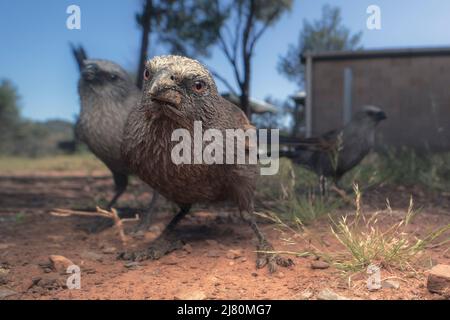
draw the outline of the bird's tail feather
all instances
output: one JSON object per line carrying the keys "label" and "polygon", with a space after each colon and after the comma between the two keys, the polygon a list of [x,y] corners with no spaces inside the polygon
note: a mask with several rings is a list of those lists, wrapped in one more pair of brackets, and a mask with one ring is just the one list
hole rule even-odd
{"label": "bird's tail feather", "polygon": [[75,45],[71,43],[70,46],[74,57],[76,61],[80,71],[81,71],[84,66],[84,61],[88,59],[87,55],[82,45],[76,46]]}

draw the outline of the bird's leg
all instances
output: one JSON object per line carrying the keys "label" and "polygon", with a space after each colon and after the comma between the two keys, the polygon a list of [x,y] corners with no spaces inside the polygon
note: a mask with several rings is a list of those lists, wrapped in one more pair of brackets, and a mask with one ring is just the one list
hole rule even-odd
{"label": "bird's leg", "polygon": [[148,207],[146,208],[138,225],[136,226],[135,231],[141,231],[139,230],[147,231],[149,227],[153,221],[153,218],[155,213],[155,209],[159,196],[159,195],[154,189],[153,192],[152,198]]}
{"label": "bird's leg", "polygon": [[327,180],[325,176],[321,174],[319,177],[319,188],[320,196],[325,197],[327,196]]}
{"label": "bird's leg", "polygon": [[115,185],[115,189],[116,193],[115,194],[109,203],[108,202],[107,209],[109,210],[112,208],[117,201],[120,196],[124,193],[127,187],[128,183],[128,176],[123,174],[115,173],[113,171],[113,177]]}
{"label": "bird's leg", "polygon": [[177,238],[174,232],[174,228],[183,217],[188,213],[190,209],[190,205],[182,206],[177,214],[170,222],[158,238],[157,238],[151,243],[150,247],[144,250],[129,253],[125,252],[119,254],[118,258],[125,260],[142,261],[147,259],[156,260],[160,258],[166,254],[171,252],[182,247],[183,242]]}
{"label": "bird's leg", "polygon": [[[110,211],[113,206],[116,202],[119,197],[123,194],[127,187],[128,183],[128,176],[123,174],[112,172],[115,186],[116,193],[108,204],[106,209]],[[86,228],[89,233],[97,233],[109,228],[113,226],[114,222],[110,219],[102,217],[96,217],[94,221]]]}
{"label": "bird's leg", "polygon": [[256,266],[258,269],[266,266],[267,264],[270,273],[276,272],[276,265],[287,267],[293,265],[293,261],[289,258],[287,259],[283,258],[274,252],[274,248],[257,225],[255,217],[247,211],[241,211],[241,216],[250,226],[256,235],[258,240],[257,251],[257,255]]}

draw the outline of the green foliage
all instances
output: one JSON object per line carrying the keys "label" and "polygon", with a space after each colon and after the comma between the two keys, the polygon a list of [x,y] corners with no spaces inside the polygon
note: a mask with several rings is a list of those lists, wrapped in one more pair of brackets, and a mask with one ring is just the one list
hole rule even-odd
{"label": "green foliage", "polygon": [[73,140],[73,125],[65,121],[51,120],[44,122],[34,122],[27,120],[21,118],[19,104],[19,96],[15,87],[7,80],[3,80],[0,85],[0,155],[13,155],[32,156],[32,157],[51,154],[62,153],[58,148],[59,141],[68,141]]}
{"label": "green foliage", "polygon": [[342,25],[342,20],[340,8],[326,5],[322,9],[322,17],[318,20],[311,22],[304,20],[302,29],[299,36],[298,44],[289,46],[287,54],[279,60],[278,71],[285,75],[288,79],[296,81],[301,87],[304,82],[304,66],[301,60],[302,56],[307,52],[355,50],[362,48],[360,44],[362,33],[351,34],[350,30],[346,27]]}
{"label": "green foliage", "polygon": [[291,10],[292,6],[292,0],[255,0],[251,1],[245,0],[237,0],[234,5],[245,5],[250,3],[250,6],[253,4],[255,8],[255,16],[258,21],[265,23],[271,24],[278,20],[281,16],[286,10]]}
{"label": "green foliage", "polygon": [[450,189],[450,153],[419,153],[411,149],[405,148],[396,149],[391,148],[382,153],[374,153],[367,157],[361,164],[345,175],[342,181],[343,185],[350,186],[353,182],[357,181],[361,187],[365,188],[382,184],[401,185],[410,186],[417,185],[425,187],[431,190],[444,191]]}
{"label": "green foliage", "polygon": [[8,149],[8,142],[13,138],[16,133],[16,128],[20,120],[19,97],[16,89],[9,80],[2,80],[0,84],[0,153]]}
{"label": "green foliage", "polygon": [[171,53],[189,56],[209,56],[211,45],[217,41],[219,31],[226,17],[226,13],[222,12],[216,11],[210,1],[204,0],[186,0],[182,1],[159,1],[154,3],[155,8],[153,11],[154,17],[153,22],[153,26],[157,33],[157,37],[160,42],[168,46]]}

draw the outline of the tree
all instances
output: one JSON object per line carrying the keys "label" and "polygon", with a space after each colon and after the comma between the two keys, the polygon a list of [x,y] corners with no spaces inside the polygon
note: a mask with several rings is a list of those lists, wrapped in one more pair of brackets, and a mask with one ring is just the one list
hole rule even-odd
{"label": "tree", "polygon": [[218,45],[232,68],[238,90],[219,74],[213,71],[213,75],[227,86],[230,92],[239,96],[241,108],[250,116],[249,102],[251,77],[251,64],[257,42],[269,27],[277,21],[285,11],[291,8],[292,0],[232,0],[227,2],[203,0],[192,0],[166,1],[144,0],[142,11],[137,17],[138,24],[142,27],[142,41],[139,62],[138,85],[142,87],[142,76],[144,65],[149,49],[149,39],[153,30],[157,36],[159,41],[170,47],[171,52],[193,57],[209,55],[209,49],[214,45]]}
{"label": "tree", "polygon": [[354,50],[361,49],[360,43],[362,31],[352,35],[349,29],[342,24],[341,12],[339,8],[326,5],[322,9],[322,15],[320,19],[313,22],[312,23],[306,20],[303,21],[303,26],[299,36],[298,44],[289,46],[287,53],[284,57],[281,57],[278,66],[278,70],[290,80],[296,81],[300,87],[304,87],[304,81],[305,67],[302,62],[302,56],[307,52],[331,51]]}
{"label": "tree", "polygon": [[188,56],[208,55],[210,45],[216,41],[219,30],[223,22],[225,16],[220,12],[215,12],[211,10],[210,1],[206,0],[168,0],[164,1],[150,0],[142,0],[142,11],[136,14],[136,20],[142,31],[141,44],[138,63],[137,84],[141,89],[143,79],[142,75],[150,48],[150,41],[153,33],[159,42],[169,47],[169,51],[174,54],[182,54]]}
{"label": "tree", "polygon": [[226,15],[220,28],[217,41],[218,46],[232,67],[235,80],[238,90],[236,90],[226,79],[215,72],[213,72],[217,79],[223,82],[233,94],[237,94],[240,98],[240,106],[247,115],[250,116],[249,100],[252,69],[252,59],[254,55],[256,45],[258,41],[269,27],[275,24],[285,11],[290,10],[292,5],[292,0],[234,0],[226,4],[221,5],[219,0],[215,0],[211,4],[209,9],[215,17],[223,13]]}
{"label": "tree", "polygon": [[[352,35],[349,29],[342,25],[341,10],[337,7],[332,7],[326,4],[322,9],[322,15],[320,19],[313,22],[304,20],[297,45],[290,45],[286,55],[280,58],[278,65],[278,71],[289,79],[296,82],[302,88],[304,87],[305,75],[305,67],[302,61],[303,55],[308,52],[332,51],[353,50],[361,49],[360,42],[362,34],[361,32]],[[300,104],[295,104],[290,110],[293,120],[292,136],[295,136],[299,134],[301,123],[304,119]]]}
{"label": "tree", "polygon": [[7,145],[8,141],[10,141],[15,134],[18,125],[20,121],[20,112],[18,104],[19,98],[16,88],[12,84],[9,80],[2,80],[0,83],[0,152],[4,152]]}

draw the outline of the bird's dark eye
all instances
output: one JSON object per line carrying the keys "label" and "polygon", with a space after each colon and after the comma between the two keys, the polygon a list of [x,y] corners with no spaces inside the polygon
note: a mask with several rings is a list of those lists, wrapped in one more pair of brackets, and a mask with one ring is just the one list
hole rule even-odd
{"label": "bird's dark eye", "polygon": [[193,90],[197,93],[202,93],[204,92],[206,88],[206,84],[203,81],[199,80],[197,81],[195,81],[193,85]]}
{"label": "bird's dark eye", "polygon": [[144,80],[149,80],[150,78],[150,72],[147,68],[144,72]]}
{"label": "bird's dark eye", "polygon": [[111,80],[115,80],[119,78],[118,77],[116,74],[110,74],[110,78]]}

